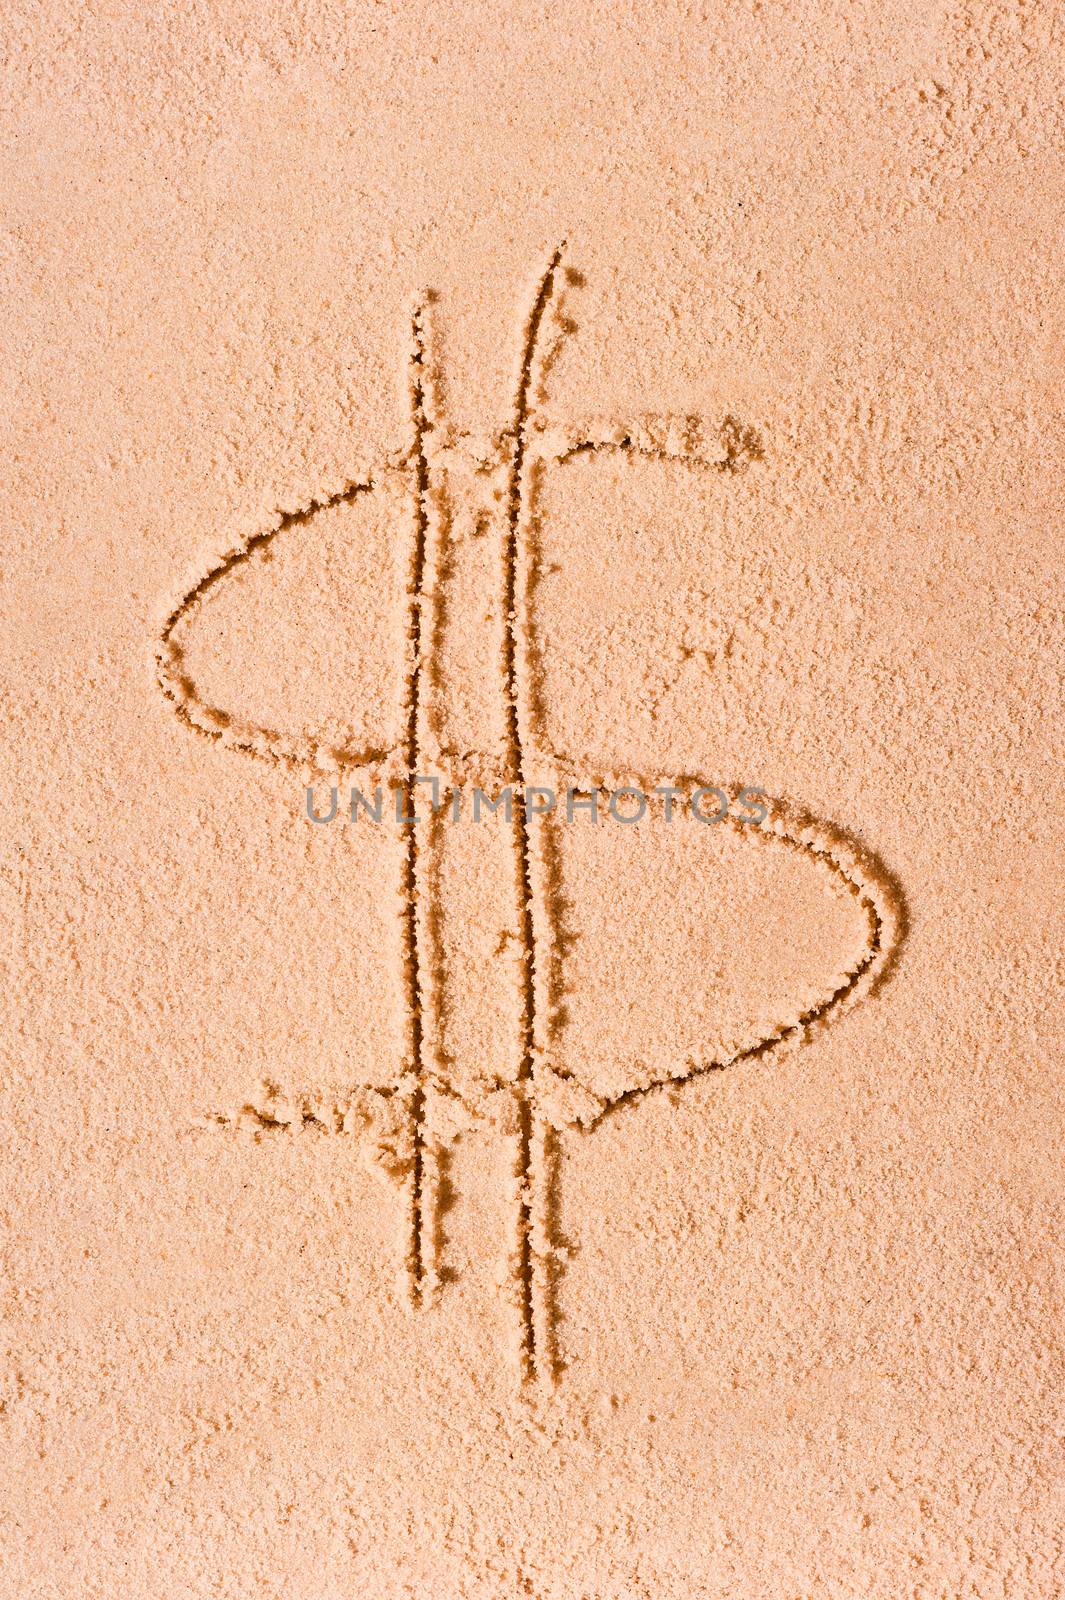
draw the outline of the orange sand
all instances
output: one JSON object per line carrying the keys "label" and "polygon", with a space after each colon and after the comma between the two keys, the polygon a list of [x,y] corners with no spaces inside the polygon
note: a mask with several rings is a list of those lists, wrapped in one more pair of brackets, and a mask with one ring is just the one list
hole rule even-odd
{"label": "orange sand", "polygon": [[[1062,1198],[1059,997],[1060,710],[1065,28],[1052,4],[721,7],[212,4],[194,9],[46,5],[3,22],[5,464],[3,730],[8,744],[0,885],[10,935],[4,954],[0,1574],[1,1600],[355,1600],[1050,1600],[1063,1591],[1060,1303],[1054,1233]],[[382,786],[420,819],[347,820],[350,792]],[[618,786],[677,789],[629,825],[606,810]],[[707,826],[687,806],[696,786],[721,788],[730,818]],[[526,784],[560,795],[550,817],[520,799]],[[517,802],[473,822],[472,791]],[[765,792],[765,819],[744,818],[742,788]]]}

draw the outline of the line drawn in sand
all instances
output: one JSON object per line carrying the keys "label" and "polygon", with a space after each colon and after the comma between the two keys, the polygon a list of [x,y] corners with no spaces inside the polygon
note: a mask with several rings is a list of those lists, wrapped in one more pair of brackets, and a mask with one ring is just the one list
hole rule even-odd
{"label": "line drawn in sand", "polygon": [[[450,1203],[447,1142],[427,1135],[427,1096],[450,1096],[479,1113],[453,1082],[440,1044],[443,955],[439,817],[480,757],[485,790],[512,790],[511,841],[515,890],[511,936],[518,959],[515,1066],[509,1080],[490,1087],[513,1150],[513,1234],[508,1262],[522,1384],[553,1382],[561,1370],[558,1292],[565,1254],[557,1226],[563,1132],[594,1126],[638,1099],[703,1075],[793,1049],[880,984],[894,964],[905,932],[902,892],[881,863],[833,827],[777,802],[757,830],[727,819],[714,830],[697,827],[683,878],[710,891],[706,835],[724,840],[710,866],[729,871],[728,850],[757,852],[748,862],[815,871],[857,918],[857,947],[846,964],[823,975],[820,987],[747,1029],[732,1025],[708,1052],[687,1048],[676,1059],[629,1063],[603,1079],[567,1058],[564,1044],[572,934],[567,929],[566,853],[557,821],[529,808],[524,791],[545,758],[587,794],[607,795],[605,781],[578,778],[578,763],[550,746],[544,697],[544,652],[537,625],[537,592],[543,578],[540,526],[544,485],[551,471],[594,458],[660,462],[670,470],[735,475],[762,455],[757,433],[727,416],[710,451],[690,418],[658,435],[609,427],[594,437],[554,439],[541,412],[548,374],[573,323],[564,315],[560,279],[579,286],[581,274],[564,267],[560,245],[536,285],[525,321],[510,423],[480,471],[498,484],[501,746],[494,761],[476,751],[455,752],[443,744],[431,694],[443,677],[439,656],[448,568],[448,496],[437,480],[439,462],[453,447],[433,440],[443,423],[430,347],[431,295],[418,302],[412,315],[408,379],[410,438],[407,447],[381,472],[277,521],[216,561],[167,616],[156,643],[157,683],[186,727],[233,749],[291,769],[390,781],[403,795],[405,816],[421,822],[402,826],[402,956],[405,976],[406,1044],[402,1067],[369,1086],[392,1129],[382,1140],[405,1191],[403,1247],[411,1301],[419,1306],[441,1287],[442,1216]],[[317,738],[266,726],[206,702],[187,670],[185,636],[228,580],[268,554],[274,540],[381,492],[405,504],[409,546],[403,561],[405,667],[394,737],[367,741],[336,725]],[[302,1126],[339,1133],[364,1124],[369,1115],[355,1096],[349,1105],[305,1102],[298,1114],[275,1115],[278,1106],[244,1107],[259,1132]],[[415,778],[439,769],[443,786],[440,814],[426,819]],[[668,783],[683,797],[710,779],[644,774],[628,779],[646,792]],[[551,311],[558,331],[545,350],[544,327]]]}

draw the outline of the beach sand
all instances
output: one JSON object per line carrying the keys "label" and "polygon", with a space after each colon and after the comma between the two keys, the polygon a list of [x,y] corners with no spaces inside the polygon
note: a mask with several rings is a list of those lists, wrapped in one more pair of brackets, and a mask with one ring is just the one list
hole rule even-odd
{"label": "beach sand", "polygon": [[0,1597],[10,1600],[1052,1600],[1062,1589],[1060,870],[1065,171],[1065,27],[1050,0],[934,5],[237,4],[110,6],[46,3],[2,22],[3,733],[0,1408]]}

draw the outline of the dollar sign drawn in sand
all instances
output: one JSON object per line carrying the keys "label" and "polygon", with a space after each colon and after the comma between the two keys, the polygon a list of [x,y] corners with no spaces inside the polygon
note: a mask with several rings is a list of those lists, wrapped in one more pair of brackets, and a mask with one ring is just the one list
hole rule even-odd
{"label": "dollar sign drawn in sand", "polygon": [[[893,962],[902,936],[902,895],[880,862],[832,827],[775,801],[759,827],[742,810],[711,828],[694,819],[687,800],[720,777],[634,768],[592,748],[605,663],[639,650],[649,594],[666,581],[677,538],[690,539],[702,503],[760,456],[758,435],[729,418],[709,437],[689,418],[559,439],[542,412],[547,375],[572,324],[564,313],[564,282],[582,283],[557,250],[537,283],[523,329],[511,420],[486,459],[462,461],[462,444],[444,443],[430,344],[431,296],[414,308],[408,371],[410,439],[381,472],[281,519],[219,558],[171,611],[157,640],[157,682],[186,726],[235,750],[313,775],[336,774],[368,796],[391,784],[400,800],[402,859],[396,956],[403,961],[406,1047],[371,1085],[392,1124],[393,1174],[404,1192],[403,1254],[412,1303],[425,1303],[440,1289],[438,1212],[447,1139],[434,1108],[456,1102],[500,1126],[510,1143],[513,1229],[506,1260],[522,1379],[551,1380],[560,1369],[557,1296],[564,1254],[555,1235],[562,1131],[590,1133],[604,1117],[647,1094],[713,1071],[792,1050],[877,985]],[[214,613],[217,643],[225,634],[227,596],[265,580],[276,542],[309,541],[363,515],[359,601],[366,605],[356,682],[322,687],[322,704],[297,707],[287,728],[207,697],[211,646],[197,658],[196,635]],[[457,817],[468,823],[470,784],[492,800],[485,849],[505,832],[512,894],[497,955],[507,959],[513,1002],[509,1040],[496,1061],[461,1059],[443,1014],[441,969],[448,963],[440,862]],[[451,505],[475,481],[483,499],[470,534],[493,569],[495,642],[489,666],[469,653],[468,684],[454,684],[456,651],[445,651]],[[586,710],[567,731],[586,747],[562,751],[550,695],[563,675]],[[388,698],[392,656],[402,657],[390,727],[351,711],[359,697]],[[636,823],[608,810],[611,775],[652,798]],[[533,795],[536,786],[575,793],[572,827]],[[438,699],[458,690],[466,740],[449,739]],[[620,537],[637,474],[642,474],[640,541]],[[388,608],[373,610],[373,594],[397,586],[402,626],[389,633]],[[589,668],[575,642],[582,628],[593,641],[617,636]],[[293,1125],[274,1113],[246,1106],[264,1128]],[[487,694],[494,730],[471,726]],[[640,709],[652,749],[658,707]],[[421,778],[439,775],[431,816]],[[462,870],[475,877],[477,848]],[[305,1106],[301,1121],[325,1125]],[[233,669],[255,678],[253,661]]]}

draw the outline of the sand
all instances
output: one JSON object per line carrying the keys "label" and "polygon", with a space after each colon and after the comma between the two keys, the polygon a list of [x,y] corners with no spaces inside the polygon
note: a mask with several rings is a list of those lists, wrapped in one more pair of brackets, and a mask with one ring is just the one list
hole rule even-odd
{"label": "sand", "polygon": [[399,1600],[1050,1600],[1062,1592],[1060,861],[1063,133],[1064,28],[1054,5],[330,5],[211,4],[184,8],[47,4],[8,12],[3,25],[3,728],[0,1412],[0,1595],[5,1600]]}

